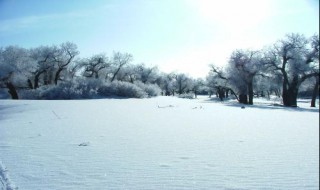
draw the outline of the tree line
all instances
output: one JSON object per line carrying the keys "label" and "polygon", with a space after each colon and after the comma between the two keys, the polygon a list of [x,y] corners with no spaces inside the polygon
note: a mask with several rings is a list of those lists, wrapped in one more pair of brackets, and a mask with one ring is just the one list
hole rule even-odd
{"label": "tree line", "polygon": [[254,96],[269,96],[273,94],[283,98],[283,106],[297,106],[297,100],[299,89],[303,84],[313,85],[312,106],[315,106],[315,99],[319,92],[319,39],[318,34],[308,38],[300,34],[289,34],[272,45],[261,50],[240,49],[233,51],[225,67],[221,68],[211,64],[208,76],[204,79],[195,79],[183,73],[163,73],[156,67],[149,67],[142,63],[138,64],[133,64],[133,57],[130,53],[114,52],[110,57],[103,53],[80,59],[78,49],[76,44],[70,42],[49,46],[41,46],[34,48],[24,48],[17,46],[0,47],[0,87],[7,90],[12,99],[26,98],[39,99],[63,99],[104,97],[108,96],[147,97],[161,95],[177,95],[191,94],[195,97],[199,94],[215,94],[222,100],[232,95],[242,104],[253,104]]}
{"label": "tree line", "polygon": [[103,53],[84,58],[80,58],[78,49],[76,44],[70,42],[66,42],[59,45],[43,46],[28,49],[17,46],[9,46],[0,48],[0,87],[7,90],[12,99],[63,99],[86,98],[94,98],[100,95],[102,97],[107,96],[144,97],[161,95],[175,95],[175,93],[182,94],[197,88],[195,84],[197,81],[182,73],[161,73],[157,67],[149,67],[142,63],[138,64],[133,64],[133,57],[130,53],[115,52],[109,57]]}

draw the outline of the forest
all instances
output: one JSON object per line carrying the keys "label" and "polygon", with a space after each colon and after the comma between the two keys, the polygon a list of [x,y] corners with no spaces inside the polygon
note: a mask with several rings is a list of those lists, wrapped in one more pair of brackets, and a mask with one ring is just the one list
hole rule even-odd
{"label": "forest", "polygon": [[[25,48],[17,46],[0,47],[0,98],[23,99],[84,99],[114,97],[126,97],[143,98],[162,95],[167,96],[178,96],[184,98],[195,98],[199,95],[215,95],[222,101],[227,98],[236,98],[240,104],[254,104],[254,97],[264,97],[269,98],[272,94],[281,98],[283,106],[296,107],[298,97],[306,97],[311,98],[311,107],[315,107],[315,101],[319,93],[319,38],[318,34],[308,37],[301,34],[288,34],[278,41],[259,50],[247,49],[234,49],[226,63],[222,68],[212,64],[208,66],[208,75],[203,78],[193,78],[187,74],[174,72],[170,73],[161,72],[157,67],[149,67],[142,63],[134,63],[132,54],[124,52],[114,52],[109,56],[103,53],[97,54],[90,57],[81,58],[77,45],[71,42],[66,42],[59,45],[43,46],[32,48]],[[198,67],[195,62],[194,67]]]}

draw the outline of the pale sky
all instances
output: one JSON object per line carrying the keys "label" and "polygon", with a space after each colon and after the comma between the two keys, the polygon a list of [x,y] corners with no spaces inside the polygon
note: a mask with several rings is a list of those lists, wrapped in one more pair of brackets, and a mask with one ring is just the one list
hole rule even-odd
{"label": "pale sky", "polygon": [[173,0],[0,0],[0,46],[16,45],[28,48],[37,46],[58,44],[68,41],[76,43],[80,51],[80,57],[86,57],[100,53],[105,53],[110,57],[113,51],[130,52],[134,58],[134,63],[144,63],[149,66],[158,66],[161,71],[168,72],[174,71],[186,73],[194,77],[205,77],[209,71],[209,64],[224,65],[233,50],[240,48],[258,49],[271,44],[282,38],[288,33],[299,33],[304,34],[308,37],[319,32],[319,0]]}

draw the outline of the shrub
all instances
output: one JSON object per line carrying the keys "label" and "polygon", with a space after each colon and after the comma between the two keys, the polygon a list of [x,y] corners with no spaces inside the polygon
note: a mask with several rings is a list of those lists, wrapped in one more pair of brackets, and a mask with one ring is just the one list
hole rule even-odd
{"label": "shrub", "polygon": [[52,85],[40,87],[38,90],[40,91],[40,99],[54,100],[57,99],[75,99],[79,98],[79,94],[81,94],[81,91],[79,90],[74,89],[74,87],[72,83],[68,82],[63,82],[56,85]]}
{"label": "shrub", "polygon": [[158,96],[161,94],[161,90],[159,86],[155,84],[145,84],[139,81],[137,82],[134,83],[134,84],[141,88],[143,90],[147,93],[149,97]]}
{"label": "shrub", "polygon": [[124,97],[139,98],[143,98],[148,97],[148,95],[145,91],[134,84],[128,82],[114,81],[112,82],[106,83],[101,87],[98,90],[98,94],[102,96],[117,96]]}
{"label": "shrub", "polygon": [[101,86],[102,82],[100,80],[96,79],[88,79],[80,78],[73,81],[60,82],[58,85],[53,85],[41,86],[40,88],[31,90],[25,90],[21,91],[21,99],[46,99],[50,100],[61,99],[83,99],[96,98],[98,94],[98,87]]}
{"label": "shrub", "polygon": [[63,99],[84,99],[104,97],[112,96],[116,96],[132,98],[144,98],[153,96],[157,96],[162,92],[158,85],[152,84],[145,84],[141,82],[132,83],[126,82],[117,81],[109,82],[103,82],[99,79],[83,78],[78,78],[72,81],[67,81],[58,83],[58,85],[50,85],[42,86],[36,89],[26,90],[20,90],[19,93],[21,99],[46,99],[50,100]]}
{"label": "shrub", "polygon": [[27,90],[19,90],[18,92],[20,100],[21,99],[29,99],[33,100],[40,99],[40,90],[38,89],[31,89]]}
{"label": "shrub", "polygon": [[177,97],[181,98],[194,99],[194,94],[192,93],[183,93],[185,94],[181,94]]}

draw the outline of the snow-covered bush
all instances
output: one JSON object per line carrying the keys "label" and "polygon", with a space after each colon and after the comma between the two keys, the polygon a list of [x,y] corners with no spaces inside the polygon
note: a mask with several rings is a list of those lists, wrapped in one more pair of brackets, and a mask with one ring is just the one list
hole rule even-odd
{"label": "snow-covered bush", "polygon": [[161,94],[161,90],[159,86],[155,84],[146,84],[139,81],[138,81],[134,83],[136,85],[142,89],[147,93],[149,97],[158,96]]}
{"label": "snow-covered bush", "polygon": [[148,94],[142,89],[136,85],[128,82],[114,81],[112,81],[114,82],[106,83],[98,89],[98,94],[102,96],[118,96],[125,97],[140,98],[144,98],[148,97]]}
{"label": "snow-covered bush", "polygon": [[116,96],[134,98],[144,98],[152,96],[156,96],[160,94],[160,88],[156,85],[139,83],[139,85],[126,82],[117,81],[111,82],[103,82],[99,79],[87,78],[79,78],[72,81],[67,81],[58,83],[58,85],[50,85],[42,86],[36,89],[22,90],[18,91],[21,95],[21,99],[46,99],[50,100],[59,99],[87,99],[105,97],[112,96]]}
{"label": "snow-covered bush", "polygon": [[79,98],[96,98],[98,94],[98,90],[101,85],[102,87],[103,82],[99,79],[89,78],[80,78],[76,80],[72,83],[75,83],[74,88],[77,91],[81,91],[81,97]]}
{"label": "snow-covered bush", "polygon": [[35,89],[21,90],[18,91],[20,96],[20,99],[29,99],[34,100],[41,99],[40,96],[41,89],[42,90],[44,89],[40,88],[39,89]]}
{"label": "snow-covered bush", "polygon": [[45,90],[40,94],[41,99],[81,99],[96,98],[98,93],[98,89],[102,84],[102,82],[98,79],[86,79],[80,78],[78,79],[77,79],[72,82],[62,82],[55,86],[52,86]]}
{"label": "snow-covered bush", "polygon": [[181,98],[192,99],[194,99],[194,94],[192,93],[183,93],[185,94],[181,94],[177,97]]}
{"label": "snow-covered bush", "polygon": [[72,83],[68,82],[62,82],[57,85],[53,85],[41,87],[38,89],[41,90],[40,95],[40,99],[54,100],[57,99],[78,99],[81,97],[82,93],[82,89],[79,89],[75,87]]}
{"label": "snow-covered bush", "polygon": [[50,100],[59,99],[83,99],[96,98],[98,95],[98,89],[102,84],[102,82],[98,79],[90,79],[78,78],[78,79],[71,81],[61,82],[57,84],[59,85],[52,85],[42,86],[36,89],[28,90],[24,90],[20,91],[22,100],[23,99],[46,99]]}

